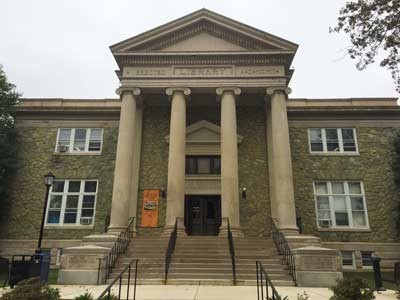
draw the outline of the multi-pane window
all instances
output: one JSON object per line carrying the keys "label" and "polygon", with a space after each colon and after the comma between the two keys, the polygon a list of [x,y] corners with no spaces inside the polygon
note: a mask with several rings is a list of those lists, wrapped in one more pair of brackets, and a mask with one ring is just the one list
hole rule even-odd
{"label": "multi-pane window", "polygon": [[362,182],[350,181],[318,181],[314,183],[314,187],[318,226],[321,227],[343,227],[368,228],[368,224],[365,199],[364,195]]}
{"label": "multi-pane window", "polygon": [[96,152],[101,152],[102,143],[103,129],[99,128],[60,128],[58,131],[58,137],[57,141],[56,152],[67,153],[73,153]]}
{"label": "multi-pane window", "polygon": [[353,251],[341,251],[342,263],[343,267],[346,268],[355,268],[355,264],[354,253]]}
{"label": "multi-pane window", "polygon": [[57,180],[52,185],[49,197],[49,202],[47,212],[46,223],[49,225],[89,225],[93,224],[94,215],[96,200],[98,180]]}
{"label": "multi-pane window", "polygon": [[357,152],[356,132],[354,128],[313,128],[309,130],[309,135],[310,151],[314,153],[334,153],[332,152],[341,153],[348,153]]}
{"label": "multi-pane window", "polygon": [[186,174],[220,174],[221,172],[221,165],[220,156],[187,156],[186,159]]}

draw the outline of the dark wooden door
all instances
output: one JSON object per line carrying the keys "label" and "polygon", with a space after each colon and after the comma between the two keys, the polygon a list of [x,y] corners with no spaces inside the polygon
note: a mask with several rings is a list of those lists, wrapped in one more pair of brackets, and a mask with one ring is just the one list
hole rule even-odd
{"label": "dark wooden door", "polygon": [[187,196],[185,200],[185,224],[189,235],[200,235],[204,236],[211,235],[217,235],[221,222],[221,207],[220,196]]}

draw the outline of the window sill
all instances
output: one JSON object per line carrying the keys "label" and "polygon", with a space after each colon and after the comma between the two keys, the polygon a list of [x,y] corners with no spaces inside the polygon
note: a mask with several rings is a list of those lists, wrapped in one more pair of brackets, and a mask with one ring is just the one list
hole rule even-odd
{"label": "window sill", "polygon": [[54,152],[53,155],[56,156],[97,156],[101,155],[101,152],[61,152],[63,153],[58,152]]}
{"label": "window sill", "polygon": [[336,227],[333,227],[329,228],[318,228],[318,231],[321,232],[371,232],[370,228],[344,228]]}
{"label": "window sill", "polygon": [[81,230],[89,229],[89,230],[94,228],[94,225],[46,225],[45,224],[44,229],[49,229],[64,230],[68,229]]}
{"label": "window sill", "polygon": [[360,153],[358,152],[347,152],[349,153],[343,152],[344,153],[338,152],[310,152],[310,155],[313,156],[342,156],[347,157],[352,156],[356,157],[360,156]]}
{"label": "window sill", "polygon": [[188,180],[219,180],[221,179],[221,175],[217,174],[195,174],[191,175],[185,175],[185,179]]}

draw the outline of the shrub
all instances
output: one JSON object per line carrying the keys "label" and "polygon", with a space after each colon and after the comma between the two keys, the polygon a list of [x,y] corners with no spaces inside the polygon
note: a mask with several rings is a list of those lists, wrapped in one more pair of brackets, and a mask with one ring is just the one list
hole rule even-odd
{"label": "shrub", "polygon": [[88,292],[85,293],[85,294],[75,297],[74,300],[94,300],[93,296]]}
{"label": "shrub", "polygon": [[41,282],[39,278],[31,278],[20,282],[16,287],[16,288],[0,297],[0,300],[20,300],[22,299],[27,300],[60,300],[59,290],[52,288]]}
{"label": "shrub", "polygon": [[336,286],[331,288],[334,294],[329,300],[371,300],[376,298],[373,293],[373,289],[371,289],[367,282],[359,278],[357,278],[350,280],[339,280]]}
{"label": "shrub", "polygon": [[101,300],[118,300],[118,297],[112,294],[109,296],[107,295],[102,297]]}

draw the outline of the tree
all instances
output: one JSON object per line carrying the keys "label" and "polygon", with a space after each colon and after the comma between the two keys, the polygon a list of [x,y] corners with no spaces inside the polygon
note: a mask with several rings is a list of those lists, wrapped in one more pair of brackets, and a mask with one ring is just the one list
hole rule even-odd
{"label": "tree", "polygon": [[346,2],[345,6],[339,11],[338,23],[335,28],[330,28],[330,32],[344,32],[349,34],[352,45],[347,51],[351,58],[357,60],[356,66],[359,70],[363,70],[369,65],[375,63],[376,58],[380,60],[380,66],[386,68],[390,71],[395,83],[397,92],[400,92],[400,0],[357,0],[355,1]]}
{"label": "tree", "polygon": [[8,189],[10,179],[16,168],[16,139],[15,122],[16,108],[18,104],[19,95],[15,90],[15,85],[9,83],[1,65],[0,66],[0,201],[4,202],[8,195],[9,190]]}

